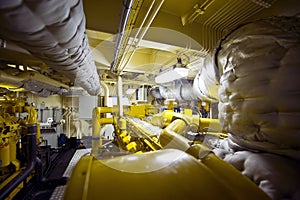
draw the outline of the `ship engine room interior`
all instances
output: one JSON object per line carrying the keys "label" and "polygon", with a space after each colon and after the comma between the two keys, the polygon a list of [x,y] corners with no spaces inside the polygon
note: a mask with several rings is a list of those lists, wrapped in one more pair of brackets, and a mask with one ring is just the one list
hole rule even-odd
{"label": "ship engine room interior", "polygon": [[239,200],[300,200],[300,1],[294,0],[103,0],[0,0],[0,200],[79,200],[112,199],[133,200],[137,199],[152,200],[222,199]]}

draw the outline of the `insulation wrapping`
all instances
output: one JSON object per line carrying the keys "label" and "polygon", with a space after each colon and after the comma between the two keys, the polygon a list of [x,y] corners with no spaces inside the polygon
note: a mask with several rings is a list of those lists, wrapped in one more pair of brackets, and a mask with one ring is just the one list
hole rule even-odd
{"label": "insulation wrapping", "polygon": [[247,151],[244,149],[235,149],[235,153],[232,149],[228,144],[229,140],[222,140],[219,147],[213,150],[215,154],[223,159],[223,160],[232,165],[237,169],[245,176],[251,180],[257,185],[267,194],[274,200],[289,199],[300,199],[300,179],[299,181],[300,173],[299,169],[300,165],[300,162],[296,160],[287,157],[274,154],[270,153],[260,152]]}
{"label": "insulation wrapping", "polygon": [[176,100],[176,101],[180,102],[191,101],[196,99],[196,98],[193,92],[193,83],[187,80],[183,80],[177,81],[175,83],[173,91],[174,92],[174,96]]}
{"label": "insulation wrapping", "polygon": [[88,40],[85,31],[85,17],[81,0],[77,0],[59,1],[60,0],[48,1],[44,0],[40,1],[19,1],[1,1],[0,8],[0,36],[17,44],[27,50],[33,55],[40,59],[50,67],[59,72],[85,89],[90,95],[96,95],[101,92],[101,88],[99,79],[95,64],[92,57],[88,44]]}
{"label": "insulation wrapping", "polygon": [[215,63],[214,60],[214,53],[212,50],[206,57],[204,61],[204,64],[200,69],[194,80],[193,85],[193,92],[195,96],[199,99],[203,101],[216,102],[218,101],[218,90],[219,86],[220,74],[218,67]]}
{"label": "insulation wrapping", "polygon": [[300,19],[297,17],[275,17],[262,20],[242,26],[224,38],[217,53],[217,63],[221,73],[219,92],[219,118],[224,130],[231,133],[230,141],[232,147],[240,147],[252,150],[260,150],[287,156],[300,160],[300,106],[299,102],[300,96],[300,60],[299,56],[300,48]]}

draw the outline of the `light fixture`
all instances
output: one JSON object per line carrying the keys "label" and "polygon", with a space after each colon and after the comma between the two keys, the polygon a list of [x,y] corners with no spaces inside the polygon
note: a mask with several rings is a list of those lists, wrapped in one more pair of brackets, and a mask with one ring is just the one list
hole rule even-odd
{"label": "light fixture", "polygon": [[183,78],[187,76],[188,76],[188,74],[189,70],[183,66],[181,58],[177,58],[177,64],[173,65],[172,68],[172,69],[161,72],[160,74],[155,77],[155,82],[158,83],[166,83],[179,79]]}
{"label": "light fixture", "polygon": [[155,82],[158,83],[165,83],[173,81],[188,76],[188,69],[186,68],[181,67],[177,67],[170,70],[163,72],[157,76],[155,78]]}

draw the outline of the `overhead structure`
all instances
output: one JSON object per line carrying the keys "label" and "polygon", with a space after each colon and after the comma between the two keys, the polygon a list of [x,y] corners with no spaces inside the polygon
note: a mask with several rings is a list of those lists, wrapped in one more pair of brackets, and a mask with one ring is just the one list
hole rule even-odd
{"label": "overhead structure", "polygon": [[[123,6],[123,7],[119,24],[118,32],[116,36],[116,43],[113,60],[111,66],[110,70],[115,73],[120,74],[125,68],[131,59],[138,47],[141,41],[145,35],[148,29],[155,18],[164,2],[164,0],[159,0],[158,2],[154,0],[151,2],[149,7],[143,17],[142,21],[139,25],[139,27],[136,27],[136,23],[138,15],[141,19],[142,13],[140,10],[142,5],[143,1],[135,0],[127,0]],[[133,32],[134,28],[138,29]]]}
{"label": "overhead structure", "polygon": [[185,67],[182,63],[182,62],[181,58],[177,58],[177,63],[170,69],[166,69],[168,70],[163,71],[155,77],[155,82],[159,84],[160,83],[166,83],[183,78],[187,77],[188,75],[188,68]]}
{"label": "overhead structure", "polygon": [[206,0],[200,7],[198,3],[194,5],[192,9],[182,16],[181,17],[182,25],[185,26],[194,22],[194,21],[199,15],[204,14],[205,10],[215,1],[213,0]]}
{"label": "overhead structure", "polygon": [[[0,46],[1,64],[11,64],[28,66],[40,73],[47,76],[68,86],[81,86],[92,94],[100,93],[100,86],[97,72],[102,74],[105,69],[120,74],[143,74],[147,81],[154,83],[154,77],[158,75],[160,67],[175,65],[175,60],[179,55],[188,63],[187,67],[189,71],[187,79],[194,80],[201,64],[192,64],[206,56],[208,52],[214,48],[222,37],[240,24],[248,22],[258,18],[272,15],[297,13],[297,5],[295,0],[288,0],[284,5],[281,1],[269,0],[221,0],[217,1],[211,0],[196,1],[188,0],[183,3],[178,0],[167,1],[159,0],[126,0],[104,1],[88,0],[80,1],[76,0],[71,2],[41,1],[37,2],[19,1],[1,1],[0,10],[1,19],[0,26]],[[111,42],[110,52],[100,52],[97,47],[104,41]],[[123,78],[123,83],[137,80]],[[91,57],[88,45],[95,51]],[[56,88],[51,94],[56,93],[60,90]],[[4,72],[8,74],[14,76],[9,70]],[[9,68],[9,65],[0,69]],[[95,67],[93,59],[97,62]],[[83,35],[86,30],[87,36]],[[180,34],[186,36],[181,38]],[[185,25],[181,21],[186,21]],[[85,24],[85,15],[87,20]]]}

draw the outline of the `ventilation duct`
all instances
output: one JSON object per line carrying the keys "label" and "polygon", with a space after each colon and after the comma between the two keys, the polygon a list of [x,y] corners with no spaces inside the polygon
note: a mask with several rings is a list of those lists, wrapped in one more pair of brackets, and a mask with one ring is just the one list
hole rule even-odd
{"label": "ventilation duct", "polygon": [[175,83],[175,87],[173,91],[174,92],[174,96],[176,100],[176,101],[181,102],[196,100],[197,99],[194,94],[193,89],[193,83],[191,81],[185,80],[183,81],[178,81]]}
{"label": "ventilation duct", "polygon": [[40,59],[50,67],[59,72],[86,90],[90,95],[96,95],[101,92],[101,88],[99,78],[88,44],[88,40],[85,34],[85,17],[81,0],[69,1],[62,1],[58,0],[48,1],[10,1],[1,1],[0,10],[0,35],[5,39],[11,40],[28,51],[33,55]]}
{"label": "ventilation duct", "polygon": [[219,70],[214,61],[214,57],[213,56],[214,52],[210,52],[206,57],[204,61],[203,66],[201,66],[199,71],[194,80],[193,85],[193,92],[194,94],[197,98],[198,99],[203,101],[216,102],[218,101],[218,92],[220,76],[219,74]]}
{"label": "ventilation duct", "polygon": [[163,99],[163,98],[160,92],[160,88],[157,86],[155,86],[151,88],[149,92],[151,96],[152,96],[156,99]]}
{"label": "ventilation duct", "polygon": [[156,86],[151,88],[150,90],[150,94],[156,99],[163,99],[161,100],[168,99],[174,99],[179,102],[183,102],[188,101],[197,100],[193,90],[193,81],[183,80],[182,81],[178,81],[174,82],[173,89],[169,88],[172,86],[167,87],[161,86]]}
{"label": "ventilation duct", "polygon": [[175,80],[183,78],[188,76],[188,69],[186,68],[181,67],[177,67],[165,71],[161,73],[155,77],[155,82],[159,84],[162,83],[166,83],[171,82]]}
{"label": "ventilation duct", "polygon": [[159,84],[162,83],[166,83],[174,81],[188,76],[189,70],[183,65],[182,60],[181,58],[177,58],[177,62],[175,65],[171,66],[171,68],[164,71],[161,70],[160,74],[158,74],[155,78],[155,82]]}

